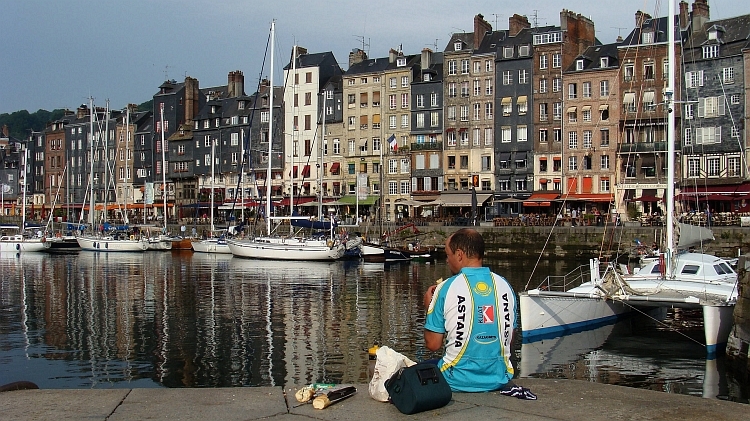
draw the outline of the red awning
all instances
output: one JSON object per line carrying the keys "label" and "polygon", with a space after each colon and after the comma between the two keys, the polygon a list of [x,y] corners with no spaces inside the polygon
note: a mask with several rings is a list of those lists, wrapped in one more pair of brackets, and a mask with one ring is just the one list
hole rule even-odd
{"label": "red awning", "polygon": [[706,186],[686,186],[681,189],[681,194],[696,196],[694,195],[720,194],[745,194],[750,192],[750,183],[744,183],[742,184],[716,185]]}
{"label": "red awning", "polygon": [[647,195],[643,195],[643,196],[636,198],[630,200],[630,201],[643,202],[656,202],[663,201],[663,199],[655,196]]}
{"label": "red awning", "polygon": [[[313,197],[295,197],[294,200],[295,206],[303,204],[314,201],[316,199]],[[280,201],[273,202],[275,206],[289,206],[290,202],[290,198],[285,198]]]}
{"label": "red awning", "polygon": [[606,203],[612,202],[614,199],[611,194],[592,194],[574,194],[564,195],[561,199],[573,201],[599,202]]}
{"label": "red awning", "polygon": [[548,207],[551,205],[551,201],[557,199],[559,195],[556,193],[534,193],[526,200],[522,204],[526,207]]}
{"label": "red awning", "polygon": [[331,164],[330,171],[333,174],[338,173],[340,167],[340,163],[339,162],[335,162]]}
{"label": "red awning", "polygon": [[305,165],[302,172],[302,177],[309,177],[310,175],[310,165]]}

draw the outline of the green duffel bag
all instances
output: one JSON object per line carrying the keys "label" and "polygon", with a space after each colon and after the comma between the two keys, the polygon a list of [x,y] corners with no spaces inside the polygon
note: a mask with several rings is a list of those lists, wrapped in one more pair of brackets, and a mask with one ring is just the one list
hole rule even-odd
{"label": "green duffel bag", "polygon": [[391,401],[399,411],[405,414],[413,414],[443,407],[449,403],[452,397],[452,392],[442,373],[437,366],[431,363],[420,363],[409,367],[403,368],[398,371],[389,379],[385,382],[385,386],[390,396]]}

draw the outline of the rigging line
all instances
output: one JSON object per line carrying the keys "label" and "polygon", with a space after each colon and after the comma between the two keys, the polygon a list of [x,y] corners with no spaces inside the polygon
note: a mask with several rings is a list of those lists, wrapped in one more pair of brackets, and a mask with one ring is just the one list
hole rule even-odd
{"label": "rigging line", "polygon": [[[725,109],[728,111],[732,126],[730,130],[730,136],[733,136],[733,132],[732,129],[736,128],[734,116],[731,109],[731,102],[728,98],[726,91],[724,80],[724,73],[723,68],[717,75],[722,89],[724,105]],[[743,146],[741,142],[739,135],[737,138],[737,144],[739,151],[742,151]],[[741,152],[740,156],[741,162],[745,160],[745,156]],[[747,168],[746,162],[743,162],[743,167]]]}
{"label": "rigging line", "polygon": [[674,332],[699,345],[706,347],[706,345],[682,332],[676,328],[652,316],[647,312],[627,302],[622,300],[618,300],[611,298],[609,298],[620,303],[630,308],[634,311],[647,318],[670,331]]}

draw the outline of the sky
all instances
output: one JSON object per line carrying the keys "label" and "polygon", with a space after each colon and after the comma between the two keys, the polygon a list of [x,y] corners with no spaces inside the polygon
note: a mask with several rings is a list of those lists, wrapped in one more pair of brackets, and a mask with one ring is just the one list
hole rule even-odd
{"label": "sky", "polygon": [[[245,74],[245,93],[252,94],[260,76],[269,77],[269,64],[262,70],[271,20],[276,22],[274,85],[281,85],[283,65],[287,64],[294,44],[304,47],[311,53],[332,51],[343,70],[348,68],[348,53],[355,48],[364,49],[371,58],[388,56],[389,49],[402,49],[405,54],[416,54],[426,47],[442,52],[453,32],[473,32],[473,16],[481,13],[494,29],[508,29],[508,17],[514,14],[525,15],[533,25],[559,25],[559,14],[563,8],[588,17],[594,21],[597,38],[603,43],[613,43],[618,35],[626,36],[635,24],[635,11],[641,10],[656,17],[667,15],[668,2],[651,0],[638,2],[603,0],[532,0],[520,3],[501,0],[480,0],[457,2],[452,0],[408,1],[383,0],[368,2],[348,0],[125,0],[0,0],[0,114],[23,110],[75,108],[93,98],[96,106],[104,106],[108,99],[112,109],[122,109],[129,103],[137,104],[150,100],[162,82],[169,79],[183,81],[188,76],[198,79],[201,88],[225,85],[229,71],[240,70]],[[738,0],[709,0],[711,20],[750,14],[750,3]]]}

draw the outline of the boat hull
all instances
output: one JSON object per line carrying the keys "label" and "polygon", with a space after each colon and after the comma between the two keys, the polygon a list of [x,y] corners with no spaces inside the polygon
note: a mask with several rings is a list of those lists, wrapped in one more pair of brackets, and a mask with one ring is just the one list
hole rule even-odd
{"label": "boat hull", "polygon": [[208,239],[206,240],[196,241],[192,243],[192,250],[196,252],[203,253],[231,254],[233,254],[226,242],[213,239]]}
{"label": "boat hull", "polygon": [[25,252],[42,252],[47,250],[50,246],[46,242],[40,239],[33,239],[23,238],[21,239],[6,239],[0,240],[0,252],[10,252],[14,253]]}
{"label": "boat hull", "polygon": [[234,256],[247,258],[273,260],[291,260],[324,261],[338,260],[344,255],[345,247],[339,244],[329,244],[324,240],[314,240],[298,238],[285,238],[265,237],[252,240],[226,240],[230,250]]}
{"label": "boat hull", "polygon": [[148,242],[137,239],[115,239],[111,237],[82,237],[77,238],[78,243],[82,250],[90,251],[113,252],[144,252],[148,247]]}

